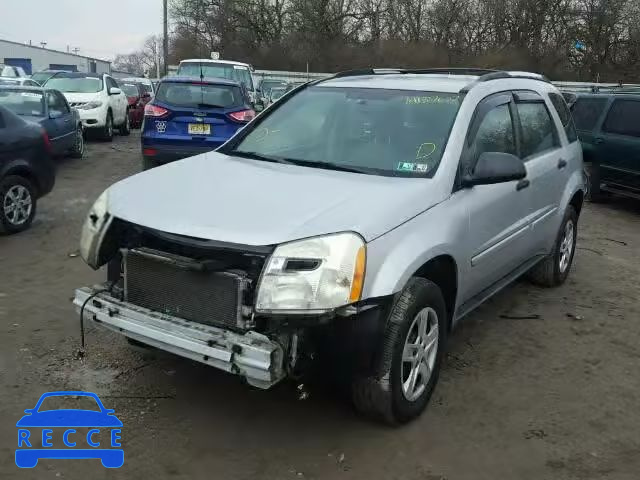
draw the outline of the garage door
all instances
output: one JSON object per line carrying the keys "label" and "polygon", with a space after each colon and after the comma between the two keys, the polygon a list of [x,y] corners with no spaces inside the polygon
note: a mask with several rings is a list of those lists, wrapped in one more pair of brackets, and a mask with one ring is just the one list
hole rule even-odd
{"label": "garage door", "polygon": [[24,70],[27,75],[32,75],[32,66],[31,59],[27,58],[4,58],[4,64],[16,67],[20,67]]}

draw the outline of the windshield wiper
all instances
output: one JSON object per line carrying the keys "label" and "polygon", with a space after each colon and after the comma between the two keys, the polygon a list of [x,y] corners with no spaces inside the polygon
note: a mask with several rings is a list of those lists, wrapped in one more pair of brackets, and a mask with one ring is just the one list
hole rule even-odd
{"label": "windshield wiper", "polygon": [[231,155],[251,159],[275,163],[288,164],[293,164],[295,163],[287,159],[281,157],[265,155],[254,152],[250,152],[233,150],[228,153]]}
{"label": "windshield wiper", "polygon": [[354,173],[369,174],[373,173],[368,169],[342,165],[330,162],[321,162],[298,160],[289,160],[297,165],[306,166],[317,168],[347,172]]}
{"label": "windshield wiper", "polygon": [[321,162],[299,159],[284,157],[263,155],[256,152],[246,152],[233,150],[229,154],[247,158],[255,159],[277,163],[326,169],[353,173],[370,174],[372,173],[370,169],[347,166],[330,162]]}

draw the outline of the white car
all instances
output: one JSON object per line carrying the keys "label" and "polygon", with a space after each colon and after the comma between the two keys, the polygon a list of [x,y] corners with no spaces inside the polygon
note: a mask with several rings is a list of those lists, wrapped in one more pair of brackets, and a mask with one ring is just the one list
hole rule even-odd
{"label": "white car", "polygon": [[185,59],[180,62],[176,75],[180,76],[212,78],[223,78],[236,81],[244,85],[247,90],[251,103],[255,107],[256,103],[262,103],[262,99],[258,95],[255,81],[252,74],[253,68],[250,64],[227,60],[193,59]]}
{"label": "white car", "polygon": [[4,77],[0,76],[0,85],[19,86],[38,87],[42,86],[37,82],[27,77]]}
{"label": "white car", "polygon": [[80,73],[70,72],[56,75],[47,82],[47,88],[59,90],[64,94],[70,105],[78,110],[84,128],[88,131],[97,131],[103,139],[108,141],[112,140],[114,128],[118,128],[121,135],[128,135],[130,131],[127,97],[121,89],[115,79],[106,74]]}
{"label": "white car", "polygon": [[26,73],[22,67],[18,67],[4,64],[0,63],[0,76],[5,77],[9,77],[18,78],[27,77]]}

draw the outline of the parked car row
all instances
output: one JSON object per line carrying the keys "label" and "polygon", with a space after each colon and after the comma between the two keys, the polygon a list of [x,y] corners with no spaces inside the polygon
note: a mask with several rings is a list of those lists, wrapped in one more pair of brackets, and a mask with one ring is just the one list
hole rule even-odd
{"label": "parked car row", "polygon": [[606,193],[620,195],[640,199],[640,93],[636,90],[629,93],[623,89],[599,93],[576,93],[571,107],[571,111],[584,153],[585,165],[585,174],[587,181],[587,196],[592,201],[597,201]]}

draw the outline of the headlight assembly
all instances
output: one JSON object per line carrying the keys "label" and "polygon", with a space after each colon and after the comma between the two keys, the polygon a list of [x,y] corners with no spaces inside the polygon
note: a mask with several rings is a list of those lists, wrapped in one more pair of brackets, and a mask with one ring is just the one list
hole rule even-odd
{"label": "headlight assembly", "polygon": [[361,237],[354,233],[347,232],[311,238],[292,242],[278,246],[270,258],[263,272],[257,294],[256,311],[264,313],[295,313],[308,314],[325,312],[360,300],[364,281],[364,273],[366,261],[366,247]]}
{"label": "headlight assembly", "polygon": [[88,265],[95,269],[99,268],[99,250],[105,233],[110,225],[112,217],[108,214],[108,190],[100,195],[91,208],[82,227],[80,243],[80,255]]}

